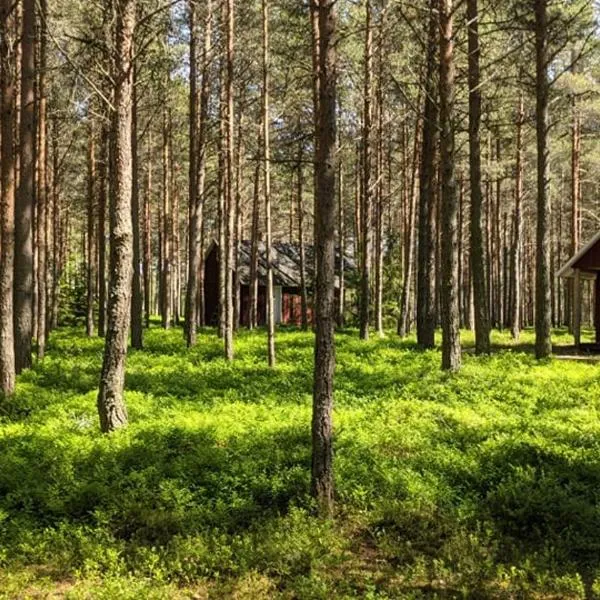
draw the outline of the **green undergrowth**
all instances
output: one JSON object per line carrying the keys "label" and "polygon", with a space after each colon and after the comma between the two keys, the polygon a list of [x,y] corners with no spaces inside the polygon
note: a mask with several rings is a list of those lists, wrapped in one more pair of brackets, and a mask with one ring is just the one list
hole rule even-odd
{"label": "green undergrowth", "polygon": [[[412,339],[401,341],[395,335],[360,343],[354,330],[338,334],[335,424],[337,516],[330,523],[315,517],[309,494],[313,334],[296,331],[277,332],[278,367],[267,368],[265,332],[238,333],[235,363],[223,361],[220,341],[212,331],[203,332],[195,349],[186,350],[180,330],[147,332],[145,351],[130,351],[126,384],[130,427],[107,437],[99,434],[95,404],[103,341],[84,338],[78,330],[61,330],[52,335],[46,360],[20,376],[16,396],[0,407],[0,598],[433,598],[585,598],[600,592],[600,373],[593,363],[557,360],[537,363],[532,356],[533,335],[527,331],[516,346],[507,334],[494,333],[494,355],[476,358],[472,351],[472,336],[465,334],[464,368],[458,376],[439,372],[439,351],[418,351]],[[555,332],[558,344],[569,344],[566,332]]]}

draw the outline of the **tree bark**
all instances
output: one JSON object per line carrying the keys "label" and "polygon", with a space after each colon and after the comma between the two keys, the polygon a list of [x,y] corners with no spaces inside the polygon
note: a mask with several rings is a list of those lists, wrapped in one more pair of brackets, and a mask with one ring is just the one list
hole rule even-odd
{"label": "tree bark", "polygon": [[111,219],[110,290],[108,304],[108,324],[98,402],[101,430],[106,434],[127,424],[127,412],[123,397],[132,283],[133,239],[131,209],[132,187],[132,152],[131,145],[133,78],[132,54],[136,9],[135,0],[116,0],[117,9],[116,30],[116,57],[114,90],[115,114],[113,131],[115,152],[115,193],[111,200]]}
{"label": "tree bark", "polygon": [[226,46],[225,59],[226,63],[225,74],[225,124],[226,128],[225,151],[225,213],[224,217],[225,233],[225,294],[224,317],[224,350],[226,360],[230,361],[234,358],[233,335],[233,320],[234,316],[233,297],[234,234],[235,216],[233,197],[233,184],[234,118],[233,80],[234,76],[234,0],[226,0],[225,9],[225,40]]}
{"label": "tree bark", "polygon": [[262,118],[263,130],[263,155],[265,218],[266,238],[265,242],[266,248],[267,278],[267,326],[268,348],[268,365],[274,368],[276,359],[275,352],[275,326],[272,251],[271,189],[270,157],[270,139],[269,74],[269,9],[268,0],[262,0],[263,22],[263,110]]}
{"label": "tree bark", "polygon": [[417,301],[417,341],[422,348],[433,348],[435,344],[436,312],[435,285],[435,171],[438,119],[438,89],[435,81],[438,22],[437,10],[438,0],[430,0],[429,13],[425,102],[420,171],[418,264]]}
{"label": "tree bark", "polygon": [[455,169],[454,114],[454,87],[455,77],[453,31],[453,0],[441,0],[440,21],[440,124],[441,136],[440,140],[442,172],[441,243],[441,253],[442,277],[441,286],[442,342],[442,369],[456,372],[460,367],[461,359],[458,280],[458,233],[457,228],[458,202]]}
{"label": "tree bark", "polygon": [[469,119],[469,151],[471,206],[470,224],[471,264],[475,325],[475,348],[477,354],[486,354],[490,352],[490,326],[488,309],[485,268],[485,254],[482,227],[482,209],[483,199],[481,183],[481,152],[480,129],[481,122],[480,53],[478,26],[479,17],[477,0],[467,0],[468,39]]}
{"label": "tree bark", "polygon": [[514,228],[511,272],[512,281],[511,285],[512,291],[511,316],[511,332],[513,339],[518,340],[520,336],[521,324],[522,293],[521,289],[522,269],[522,255],[523,219],[522,212],[523,190],[523,129],[525,116],[523,95],[521,91],[519,99],[517,119],[517,133],[515,196]]}
{"label": "tree bark", "polygon": [[144,308],[142,284],[143,280],[142,275],[142,250],[140,224],[140,196],[139,173],[138,128],[137,66],[133,63],[132,118],[131,140],[132,164],[132,203],[133,251],[133,268],[131,314],[131,344],[134,349],[142,350],[143,346],[143,314]]}
{"label": "tree bark", "polygon": [[550,261],[550,212],[549,189],[548,110],[549,91],[547,19],[547,0],[535,0],[536,76],[536,123],[537,145],[537,219],[536,242],[536,340],[535,345],[537,358],[541,359],[550,355],[552,351],[551,334]]}
{"label": "tree bark", "polygon": [[144,294],[144,319],[146,328],[150,328],[150,317],[152,310],[151,279],[152,251],[152,234],[151,230],[152,212],[151,208],[152,196],[152,141],[151,132],[148,130],[148,150],[147,159],[146,188],[144,197],[143,250],[143,280]]}
{"label": "tree bark", "polygon": [[365,7],[366,14],[364,55],[363,124],[363,179],[361,205],[362,244],[361,265],[360,312],[360,338],[366,341],[369,337],[369,322],[371,299],[371,276],[372,224],[372,198],[371,163],[372,158],[371,145],[372,115],[372,50],[373,36],[371,22],[371,5],[370,0],[366,0]]}
{"label": "tree bark", "polygon": [[332,409],[334,392],[333,388],[335,364],[335,296],[334,292],[335,270],[335,246],[336,200],[335,188],[336,168],[336,67],[335,31],[336,27],[335,0],[319,0],[318,10],[319,36],[319,130],[317,165],[317,199],[315,212],[317,273],[315,361],[312,430],[312,491],[322,515],[332,516],[334,499]]}
{"label": "tree bark", "polygon": [[303,171],[302,167],[303,153],[303,147],[302,142],[299,142],[297,165],[297,192],[298,214],[298,231],[300,264],[301,288],[301,326],[303,331],[307,331],[309,323],[308,314],[308,297],[306,275],[306,255],[304,237],[305,239],[303,189]]}
{"label": "tree bark", "polygon": [[88,117],[89,121],[88,130],[89,139],[88,143],[87,210],[87,299],[86,322],[86,334],[89,338],[94,335],[94,315],[96,284],[96,232],[95,223],[96,219],[95,194],[96,190],[95,153],[95,134],[91,113]]}
{"label": "tree bark", "polygon": [[[106,228],[108,197],[110,162],[110,156],[111,154],[109,146],[110,125],[106,123],[102,127],[101,142],[101,154],[99,184],[98,234],[98,242],[99,246],[98,257],[98,268],[99,274],[98,281],[99,285],[98,298],[98,335],[103,338],[106,333],[106,319],[107,287],[106,278],[107,266],[106,243]],[[112,117],[108,121],[112,123]]]}
{"label": "tree bark", "polygon": [[211,41],[212,2],[208,0],[206,6],[203,49],[201,56],[201,67],[202,79],[200,93],[199,117],[196,106],[197,102],[197,77],[198,73],[197,58],[197,0],[190,0],[190,107],[190,165],[189,180],[190,190],[189,194],[190,212],[188,274],[188,282],[186,298],[186,342],[188,347],[195,345],[197,339],[198,309],[198,298],[201,292],[200,285],[202,262],[202,236],[205,186],[206,154],[206,135],[209,92],[208,63]]}
{"label": "tree bark", "polygon": [[15,364],[13,306],[13,284],[15,221],[15,166],[14,143],[14,115],[15,111],[13,51],[11,41],[15,37],[14,26],[14,4],[9,0],[0,0],[0,97],[2,116],[0,127],[1,142],[0,151],[1,158],[0,165],[0,238],[2,242],[0,249],[0,393],[6,396],[11,395],[15,388]]}
{"label": "tree bark", "polygon": [[38,121],[39,139],[38,160],[37,216],[38,258],[38,270],[37,274],[38,284],[37,339],[37,359],[44,359],[47,336],[47,269],[48,257],[47,222],[48,212],[47,149],[47,108],[46,85],[46,61],[47,46],[46,39],[47,35],[45,26],[46,0],[41,0],[40,7],[43,15],[41,19],[42,24],[41,29],[39,64],[38,96],[39,100]]}
{"label": "tree bark", "polygon": [[162,199],[163,203],[162,214],[162,239],[161,290],[161,321],[163,329],[169,329],[171,325],[172,305],[172,299],[171,288],[172,284],[171,243],[171,180],[170,157],[170,134],[168,109],[165,102],[163,109],[163,134],[162,147],[163,153],[162,160],[163,164],[162,191]]}
{"label": "tree bark", "polygon": [[21,105],[20,112],[19,176],[18,195],[15,212],[14,235],[14,314],[15,367],[17,374],[32,365],[32,349],[34,301],[34,257],[33,226],[35,191],[35,24],[35,0],[23,0],[22,36],[20,101]]}

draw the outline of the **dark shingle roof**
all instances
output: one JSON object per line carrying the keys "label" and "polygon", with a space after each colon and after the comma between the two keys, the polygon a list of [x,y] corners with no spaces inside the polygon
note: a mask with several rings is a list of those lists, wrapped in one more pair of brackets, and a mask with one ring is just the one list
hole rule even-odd
{"label": "dark shingle roof", "polygon": [[[272,261],[274,285],[284,287],[297,288],[301,287],[300,245],[296,243],[282,242],[274,242],[272,248]],[[245,285],[250,284],[250,271],[252,247],[250,240],[244,240],[239,243],[238,256],[238,280]],[[307,285],[312,286],[315,274],[314,261],[314,249],[312,245],[305,244],[305,269]],[[258,279],[261,284],[266,284],[267,267],[266,254],[266,246],[264,241],[260,241],[258,247]],[[345,254],[344,259],[344,268],[347,273],[357,270],[353,258]],[[340,252],[336,249],[336,272],[339,271]]]}

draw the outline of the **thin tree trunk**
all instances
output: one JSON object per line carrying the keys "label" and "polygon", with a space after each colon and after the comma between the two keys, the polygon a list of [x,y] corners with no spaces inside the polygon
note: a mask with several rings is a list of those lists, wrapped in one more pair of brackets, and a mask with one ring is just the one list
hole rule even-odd
{"label": "thin tree trunk", "polygon": [[147,169],[146,178],[146,188],[144,198],[143,249],[143,276],[144,298],[144,319],[146,328],[150,328],[150,316],[152,311],[151,304],[152,300],[151,289],[152,242],[151,224],[152,178],[152,141],[151,131],[148,131]]}
{"label": "thin tree trunk", "polygon": [[94,336],[94,315],[96,284],[96,249],[95,244],[96,238],[95,223],[96,219],[95,194],[96,190],[95,153],[95,134],[91,113],[88,117],[89,121],[88,163],[87,216],[87,300],[86,323],[86,333],[88,337]]}
{"label": "thin tree trunk", "polygon": [[518,340],[520,336],[521,324],[521,315],[522,293],[521,289],[522,273],[522,248],[523,226],[522,206],[523,196],[523,131],[525,112],[523,92],[520,92],[517,119],[517,137],[515,196],[514,233],[511,270],[512,276],[512,286],[513,293],[512,300],[511,331],[513,339]]}
{"label": "thin tree trunk", "polygon": [[306,253],[304,239],[305,235],[304,228],[303,178],[302,159],[303,161],[303,151],[302,140],[299,144],[297,166],[297,192],[298,214],[298,230],[300,263],[301,289],[301,326],[303,331],[308,330],[309,321],[308,316],[308,297],[306,275]]}
{"label": "thin tree trunk", "polygon": [[[339,292],[337,314],[337,324],[340,328],[344,326],[345,322],[345,297],[346,293],[345,284],[345,249],[346,245],[345,224],[344,197],[344,173],[341,161],[338,170],[338,226],[339,248]],[[303,286],[302,298],[303,312],[303,329],[304,327],[304,313],[306,302],[304,284]],[[299,170],[299,177],[301,177],[301,170]],[[302,243],[302,251],[304,250]]]}
{"label": "thin tree trunk", "polygon": [[38,160],[38,196],[37,201],[38,251],[39,255],[38,264],[38,324],[37,355],[39,359],[44,359],[47,336],[47,274],[48,252],[47,226],[48,212],[48,185],[47,174],[48,170],[47,157],[48,140],[47,131],[47,107],[46,86],[47,54],[46,11],[46,0],[40,0],[40,7],[42,15],[41,24],[38,94],[39,98],[39,112],[38,119],[39,137]]}
{"label": "thin tree trunk", "polygon": [[[253,204],[251,232],[251,252],[250,275],[250,297],[249,320],[249,329],[255,328],[258,324],[258,287],[259,229],[260,207],[260,179],[261,161],[257,159],[255,168],[254,179]],[[262,132],[259,137],[262,137]]]}
{"label": "thin tree trunk", "polygon": [[333,513],[334,492],[333,473],[333,436],[332,429],[333,385],[335,366],[335,295],[334,291],[335,271],[335,238],[336,204],[335,184],[336,172],[336,97],[335,0],[319,0],[319,38],[320,42],[319,63],[319,134],[317,162],[317,198],[315,214],[317,273],[315,359],[312,431],[312,492],[317,501],[321,514],[328,516]]}
{"label": "thin tree trunk", "polygon": [[453,29],[453,11],[452,0],[441,0],[440,21],[440,124],[441,136],[440,140],[442,173],[441,246],[442,283],[441,287],[442,341],[442,369],[456,372],[460,368],[461,356],[458,293],[458,277],[457,226],[458,204],[455,170],[454,117],[454,85],[455,79]]}
{"label": "thin tree trunk", "polygon": [[233,276],[234,254],[234,234],[235,214],[233,196],[234,113],[233,85],[234,69],[234,0],[226,0],[225,9],[225,39],[226,47],[225,58],[226,62],[225,75],[225,124],[226,128],[225,151],[225,213],[224,217],[225,237],[225,290],[224,323],[224,348],[226,360],[230,361],[234,358],[233,335]]}
{"label": "thin tree trunk", "polygon": [[98,251],[98,266],[99,274],[98,281],[99,285],[98,330],[98,335],[103,338],[106,333],[106,314],[107,294],[106,273],[107,269],[106,250],[106,223],[107,217],[106,213],[108,202],[108,192],[110,165],[110,154],[109,129],[110,125],[108,123],[103,126],[101,140],[101,153],[99,189],[98,232],[99,253]]}
{"label": "thin tree trunk", "polygon": [[369,337],[369,320],[371,300],[371,275],[372,221],[372,197],[371,164],[372,156],[371,147],[372,111],[372,50],[373,36],[371,24],[371,0],[366,0],[365,7],[366,15],[364,57],[364,85],[363,94],[364,98],[363,117],[363,179],[361,205],[362,244],[361,265],[360,312],[360,338],[366,341]]}
{"label": "thin tree trunk", "polygon": [[549,88],[547,22],[547,0],[536,0],[535,5],[536,67],[536,122],[537,144],[537,221],[536,244],[536,357],[540,359],[548,356],[552,353],[551,332],[550,263],[550,213],[549,190],[548,111]]}
{"label": "thin tree trunk", "polygon": [[171,284],[172,286],[171,243],[171,185],[170,152],[170,134],[168,109],[165,102],[163,110],[163,137],[162,144],[163,154],[162,158],[163,164],[162,192],[163,196],[162,220],[162,253],[161,276],[161,308],[162,328],[169,329],[171,325],[172,303]]}
{"label": "thin tree trunk", "polygon": [[271,201],[270,144],[269,69],[270,65],[269,46],[269,7],[268,0],[262,0],[263,22],[263,109],[262,117],[263,133],[264,189],[266,240],[267,288],[267,325],[268,347],[268,365],[274,368],[276,359],[275,352],[275,322],[274,305],[272,241]]}
{"label": "thin tree trunk", "polygon": [[115,108],[114,128],[115,166],[115,193],[111,200],[111,231],[110,290],[108,304],[108,321],[103,364],[98,397],[98,408],[102,433],[108,433],[127,424],[127,412],[123,397],[132,282],[133,239],[131,209],[132,189],[132,152],[131,145],[133,78],[132,53],[136,11],[135,0],[117,0],[116,35],[116,56],[114,94]]}
{"label": "thin tree trunk", "polygon": [[142,282],[142,253],[140,223],[140,196],[139,173],[138,126],[137,65],[132,66],[133,72],[131,145],[132,161],[132,216],[133,238],[133,267],[131,313],[131,344],[133,348],[141,350],[143,346],[143,312],[144,308]]}

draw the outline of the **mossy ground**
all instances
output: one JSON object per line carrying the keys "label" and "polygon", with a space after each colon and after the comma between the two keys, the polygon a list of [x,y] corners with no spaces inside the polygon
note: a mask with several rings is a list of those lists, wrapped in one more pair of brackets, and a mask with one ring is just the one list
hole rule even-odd
{"label": "mossy ground", "polygon": [[[487,358],[472,355],[472,336],[465,334],[464,369],[456,376],[440,373],[440,352],[417,350],[413,340],[402,341],[393,335],[363,343],[352,330],[338,334],[335,425],[337,517],[328,523],[314,517],[309,496],[312,333],[278,331],[276,369],[266,367],[264,332],[240,332],[236,341],[236,361],[228,365],[221,356],[221,343],[211,330],[201,335],[196,349],[186,351],[180,330],[165,332],[155,327],[146,334],[146,350],[129,352],[127,380],[128,428],[108,437],[99,434],[95,403],[103,341],[84,338],[78,330],[61,330],[52,335],[47,359],[19,377],[17,395],[0,409],[0,597],[5,598],[398,598],[578,598],[593,595],[600,570],[600,372],[595,364],[554,360],[537,363],[531,354],[532,334],[526,331],[519,346],[513,346],[508,334],[494,333],[495,353]],[[556,343],[570,343],[564,332],[556,332]]]}

